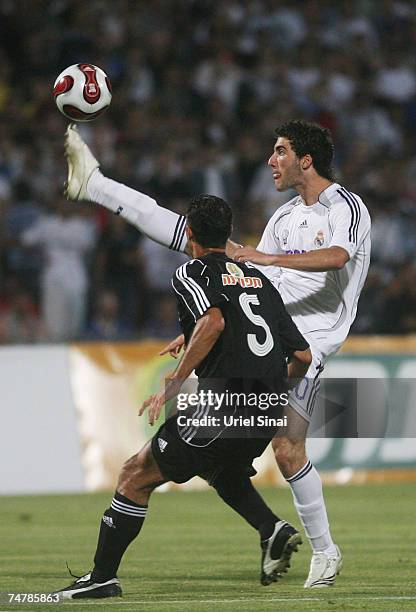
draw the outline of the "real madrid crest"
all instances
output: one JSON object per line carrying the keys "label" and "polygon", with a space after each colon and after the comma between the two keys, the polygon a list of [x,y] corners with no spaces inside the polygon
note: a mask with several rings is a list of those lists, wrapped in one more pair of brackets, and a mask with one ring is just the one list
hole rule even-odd
{"label": "real madrid crest", "polygon": [[322,247],[324,243],[325,240],[323,231],[321,230],[319,230],[314,240],[314,242],[315,246],[320,247]]}

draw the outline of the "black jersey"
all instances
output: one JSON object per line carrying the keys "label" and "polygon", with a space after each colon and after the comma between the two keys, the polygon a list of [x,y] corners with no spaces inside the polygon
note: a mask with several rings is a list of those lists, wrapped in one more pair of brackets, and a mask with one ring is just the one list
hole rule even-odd
{"label": "black jersey", "polygon": [[287,359],[295,350],[304,350],[309,346],[288,314],[278,291],[258,269],[248,264],[235,262],[222,253],[210,253],[198,259],[191,260],[182,265],[173,275],[172,284],[177,296],[180,323],[187,343],[199,318],[203,316],[210,307],[217,307],[221,309],[225,322],[225,327],[217,342],[195,372],[199,378],[215,378],[284,379],[287,374]]}

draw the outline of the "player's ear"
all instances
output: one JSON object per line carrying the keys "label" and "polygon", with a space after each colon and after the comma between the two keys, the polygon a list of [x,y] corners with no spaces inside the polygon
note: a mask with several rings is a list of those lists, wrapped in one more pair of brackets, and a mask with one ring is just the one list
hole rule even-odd
{"label": "player's ear", "polygon": [[312,158],[310,154],[307,154],[301,158],[301,167],[304,171],[305,170],[309,169],[312,165],[313,161]]}
{"label": "player's ear", "polygon": [[186,226],[186,234],[188,241],[194,240],[193,239],[193,234],[191,228],[188,226]]}

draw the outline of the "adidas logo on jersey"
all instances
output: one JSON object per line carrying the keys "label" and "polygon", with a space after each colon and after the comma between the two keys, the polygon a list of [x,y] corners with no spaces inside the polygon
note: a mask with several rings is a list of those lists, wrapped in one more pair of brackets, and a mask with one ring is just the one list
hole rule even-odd
{"label": "adidas logo on jersey", "polygon": [[167,446],[168,442],[167,442],[161,438],[158,438],[158,445],[161,453],[163,453],[165,449]]}
{"label": "adidas logo on jersey", "polygon": [[308,224],[306,219],[299,225],[299,229],[303,229],[308,228]]}

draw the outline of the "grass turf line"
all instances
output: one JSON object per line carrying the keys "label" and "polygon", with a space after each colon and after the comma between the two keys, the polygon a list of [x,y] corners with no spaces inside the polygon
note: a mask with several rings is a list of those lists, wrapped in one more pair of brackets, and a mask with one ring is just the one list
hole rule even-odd
{"label": "grass turf line", "polygon": [[[344,555],[344,570],[333,588],[325,590],[303,590],[303,583],[308,571],[310,552],[307,541],[297,554],[287,575],[278,583],[263,588],[258,581],[260,555],[257,534],[218,499],[214,492],[172,492],[153,496],[142,533],[127,551],[119,573],[124,593],[123,599],[92,602],[98,607],[107,604],[111,612],[137,610],[202,612],[206,610],[225,611],[234,610],[256,612],[284,606],[285,610],[397,610],[416,609],[416,600],[399,598],[413,597],[416,571],[414,552],[413,516],[416,503],[416,489],[411,485],[368,485],[326,488],[327,505],[334,536]],[[65,567],[66,559],[74,573],[82,574],[90,570],[101,514],[111,501],[111,494],[94,495],[1,497],[2,519],[0,526],[0,592],[50,592],[71,582]],[[267,501],[278,514],[298,526],[289,489],[262,489]],[[64,604],[71,612],[93,609],[90,601]],[[39,609],[34,606],[4,606],[0,610]],[[62,610],[62,606],[44,606],[42,610]]]}

